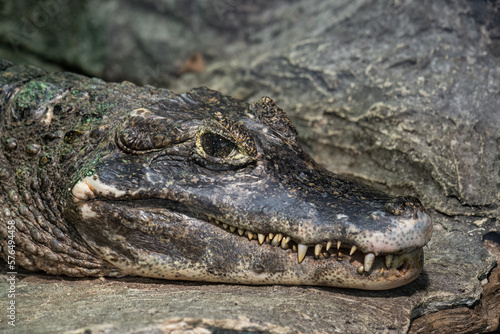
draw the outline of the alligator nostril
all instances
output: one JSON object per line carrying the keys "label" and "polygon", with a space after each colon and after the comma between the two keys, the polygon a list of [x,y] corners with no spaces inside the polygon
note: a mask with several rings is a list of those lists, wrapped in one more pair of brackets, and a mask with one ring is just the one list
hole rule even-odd
{"label": "alligator nostril", "polygon": [[399,196],[394,198],[388,202],[385,206],[386,211],[394,215],[398,216],[403,215],[407,213],[414,213],[415,215],[420,211],[424,211],[423,205],[421,203],[417,198],[410,196]]}

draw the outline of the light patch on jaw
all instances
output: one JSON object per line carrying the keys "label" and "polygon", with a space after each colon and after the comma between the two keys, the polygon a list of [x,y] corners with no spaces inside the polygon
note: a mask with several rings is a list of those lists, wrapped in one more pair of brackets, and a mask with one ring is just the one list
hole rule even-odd
{"label": "light patch on jaw", "polygon": [[84,201],[92,199],[96,198],[95,197],[94,193],[91,187],[87,181],[87,179],[84,179],[75,184],[71,191],[73,196],[73,200],[76,204],[76,202]]}
{"label": "light patch on jaw", "polygon": [[95,218],[99,216],[94,210],[93,212],[89,204],[85,204],[80,207],[81,212],[81,217],[86,219]]}
{"label": "light patch on jaw", "polygon": [[93,175],[85,178],[76,183],[71,190],[73,202],[76,203],[92,200],[97,197],[114,198],[119,198],[127,194],[126,191],[120,190],[116,188],[101,182],[97,175]]}
{"label": "light patch on jaw", "polygon": [[85,200],[94,199],[97,195],[98,197],[115,198],[119,198],[125,195],[127,191],[120,190],[116,188],[101,182],[97,175],[93,175],[85,178],[80,181],[73,187],[72,192],[74,197],[81,200]]}

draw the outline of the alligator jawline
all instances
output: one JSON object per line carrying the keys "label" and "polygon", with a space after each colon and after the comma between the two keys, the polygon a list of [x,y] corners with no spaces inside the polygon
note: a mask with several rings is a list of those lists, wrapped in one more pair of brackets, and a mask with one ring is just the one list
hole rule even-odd
{"label": "alligator jawline", "polygon": [[[214,218],[210,217],[205,220],[224,229],[233,234],[248,238],[249,242],[255,241],[262,245],[268,245],[280,248],[285,251],[291,251],[297,254],[299,264],[307,257],[313,258],[317,260],[336,259],[340,262],[345,262],[357,268],[356,270],[359,274],[370,273],[375,261],[382,261],[382,256],[377,256],[373,253],[363,253],[356,248],[358,247],[339,241],[327,241],[312,245],[302,245],[282,233],[276,233],[262,234],[239,228],[220,221]],[[405,253],[389,254],[383,255],[386,269],[394,269],[404,275],[410,268],[408,259],[414,256],[416,252],[422,251],[422,248]],[[384,269],[382,268],[378,273],[382,273]]]}
{"label": "alligator jawline", "polygon": [[[398,275],[404,276],[412,269],[410,263],[412,258],[419,255],[417,253],[422,251],[422,248],[403,253],[385,254],[381,256],[377,256],[373,253],[362,253],[356,246],[340,241],[326,241],[313,245],[303,245],[282,233],[273,233],[263,234],[239,228],[216,219],[212,217],[197,213],[189,209],[182,203],[162,198],[136,199],[132,200],[128,199],[123,200],[111,199],[100,198],[94,198],[94,201],[105,200],[108,204],[117,205],[122,205],[127,202],[129,207],[139,208],[143,209],[147,207],[149,211],[154,211],[159,208],[159,214],[165,214],[165,210],[191,218],[200,220],[215,226],[220,230],[223,229],[239,238],[248,238],[248,242],[255,242],[263,246],[273,246],[274,249],[296,253],[299,264],[308,258],[320,261],[337,260],[347,267],[353,268],[358,274],[371,275],[372,273],[383,274],[384,270],[393,270]],[[377,263],[377,270],[373,269]]]}

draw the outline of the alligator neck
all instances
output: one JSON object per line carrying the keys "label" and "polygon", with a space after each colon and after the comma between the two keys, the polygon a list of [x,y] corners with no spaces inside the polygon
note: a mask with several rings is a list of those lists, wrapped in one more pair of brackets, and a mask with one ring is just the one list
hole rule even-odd
{"label": "alligator neck", "polygon": [[[45,112],[50,115],[50,119],[44,116],[39,117],[35,108],[27,108],[24,114],[15,114],[20,108],[21,101],[7,98],[6,96],[14,96],[20,89],[15,85],[3,86],[1,93],[4,97],[0,106],[2,125],[0,129],[0,145],[4,146],[0,153],[0,196],[2,223],[0,227],[0,236],[8,238],[8,222],[15,222],[16,231],[14,236],[15,246],[16,264],[30,270],[42,270],[51,274],[64,274],[72,276],[91,276],[109,274],[106,264],[93,255],[75,230],[61,214],[65,203],[65,192],[71,173],[79,156],[88,144],[84,142],[71,145],[66,142],[66,149],[62,143],[73,140],[64,136],[72,125],[70,117],[65,117],[64,112],[74,112],[69,109],[65,111],[63,103]],[[3,253],[7,255],[7,250],[3,249]]]}

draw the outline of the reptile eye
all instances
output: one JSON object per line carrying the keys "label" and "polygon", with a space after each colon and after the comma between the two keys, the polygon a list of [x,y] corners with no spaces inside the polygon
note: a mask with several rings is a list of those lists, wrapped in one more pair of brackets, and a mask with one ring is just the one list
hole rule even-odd
{"label": "reptile eye", "polygon": [[195,140],[195,144],[189,156],[199,165],[208,169],[220,171],[225,170],[234,170],[246,166],[255,160],[254,156],[249,155],[237,140],[232,138],[231,133],[227,133],[216,131],[211,131],[205,128],[199,132]]}
{"label": "reptile eye", "polygon": [[219,158],[223,158],[227,157],[236,149],[236,145],[232,142],[221,136],[213,133],[207,133],[201,135],[201,145],[206,154],[215,157]]}

